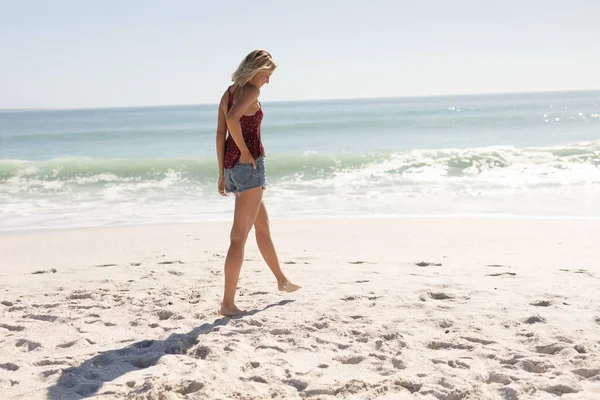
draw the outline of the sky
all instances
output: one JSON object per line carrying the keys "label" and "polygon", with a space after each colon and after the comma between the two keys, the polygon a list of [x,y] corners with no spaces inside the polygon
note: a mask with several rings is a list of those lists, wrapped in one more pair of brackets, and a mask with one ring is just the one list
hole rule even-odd
{"label": "sky", "polygon": [[415,0],[411,1],[397,0],[303,0],[210,1],[192,0],[0,0],[0,108],[80,108],[217,103],[230,81],[231,74],[246,54],[256,48],[268,49],[279,67],[261,93],[262,101],[419,96],[457,94],[600,89],[600,0]]}

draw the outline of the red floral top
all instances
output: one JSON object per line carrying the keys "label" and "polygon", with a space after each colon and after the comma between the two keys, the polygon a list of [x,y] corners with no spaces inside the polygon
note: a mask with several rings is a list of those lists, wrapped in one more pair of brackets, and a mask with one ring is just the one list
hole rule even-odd
{"label": "red floral top", "polygon": [[[262,105],[257,112],[250,116],[245,115],[240,118],[240,122],[243,138],[246,145],[255,160],[260,156],[265,154],[264,148],[261,139],[261,124],[264,113],[263,115]],[[241,153],[230,133],[229,133],[226,139],[225,146],[225,153],[223,167],[226,169],[231,169],[239,158]],[[234,92],[229,94],[227,111],[229,111],[233,105]]]}

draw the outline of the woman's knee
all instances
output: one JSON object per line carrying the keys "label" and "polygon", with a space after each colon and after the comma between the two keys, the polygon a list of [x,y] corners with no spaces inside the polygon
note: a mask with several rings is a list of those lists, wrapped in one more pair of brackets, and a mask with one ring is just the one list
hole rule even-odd
{"label": "woman's knee", "polygon": [[231,232],[230,235],[230,241],[232,245],[244,245],[246,242],[248,235],[248,230],[244,227],[234,227]]}

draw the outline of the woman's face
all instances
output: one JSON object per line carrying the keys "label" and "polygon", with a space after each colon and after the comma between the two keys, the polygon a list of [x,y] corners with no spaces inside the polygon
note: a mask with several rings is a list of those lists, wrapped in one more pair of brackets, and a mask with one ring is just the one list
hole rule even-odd
{"label": "woman's face", "polygon": [[272,73],[272,71],[259,71],[255,76],[252,81],[253,84],[260,89],[264,84],[268,84],[270,80],[270,77]]}

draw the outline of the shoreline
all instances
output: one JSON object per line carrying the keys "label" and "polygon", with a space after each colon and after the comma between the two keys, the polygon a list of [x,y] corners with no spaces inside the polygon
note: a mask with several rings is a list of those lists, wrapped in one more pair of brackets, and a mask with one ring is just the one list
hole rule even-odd
{"label": "shoreline", "polygon": [[[526,221],[531,220],[584,221],[600,221],[600,216],[584,216],[570,215],[566,216],[558,215],[543,215],[499,214],[408,214],[404,215],[400,214],[390,214],[372,215],[334,215],[322,216],[316,215],[287,217],[271,216],[271,219],[283,222],[306,221],[317,221],[362,220],[416,220],[420,219],[427,220],[455,220],[459,219],[474,220],[522,220]],[[161,222],[137,223],[118,225],[78,226],[62,227],[7,229],[0,229],[0,236],[15,235],[25,235],[29,233],[51,232],[82,231],[127,228],[145,227],[150,228],[154,227],[175,226],[179,225],[184,226],[206,224],[220,224],[224,223],[231,224],[233,216],[228,216],[220,219],[202,220],[185,222],[181,221]]]}

